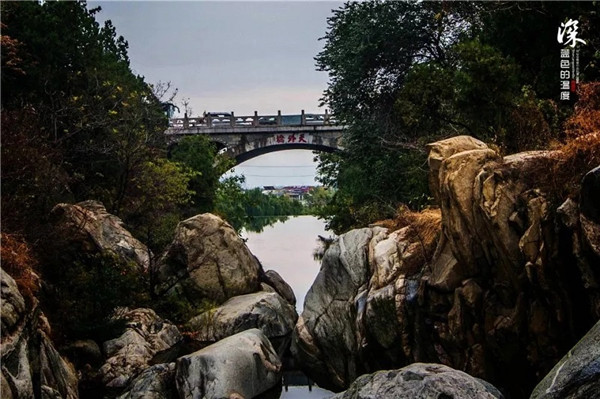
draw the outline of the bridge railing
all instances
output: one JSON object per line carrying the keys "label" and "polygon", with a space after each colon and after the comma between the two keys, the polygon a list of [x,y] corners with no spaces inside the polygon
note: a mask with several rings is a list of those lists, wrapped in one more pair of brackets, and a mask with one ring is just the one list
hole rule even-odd
{"label": "bridge railing", "polygon": [[199,117],[170,118],[169,122],[169,127],[173,129],[185,129],[198,127],[207,128],[216,128],[255,127],[278,126],[331,126],[339,124],[335,117],[326,111],[324,114],[307,114],[302,109],[301,114],[287,115],[282,115],[280,110],[276,115],[259,115],[255,110],[254,115],[238,116],[233,113],[207,113]]}

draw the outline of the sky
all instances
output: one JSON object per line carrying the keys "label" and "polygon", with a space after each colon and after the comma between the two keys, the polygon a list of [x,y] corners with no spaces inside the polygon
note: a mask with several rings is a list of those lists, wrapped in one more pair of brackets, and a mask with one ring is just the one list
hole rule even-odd
{"label": "sky", "polygon": [[[318,104],[328,80],[328,73],[316,71],[314,58],[322,48],[324,42],[317,40],[327,32],[327,17],[343,3],[322,1],[233,2],[225,1],[88,1],[88,7],[101,6],[102,11],[95,16],[100,23],[110,18],[118,33],[130,43],[128,52],[133,72],[144,77],[147,83],[169,82],[179,91],[175,100],[183,112],[182,101],[187,99],[193,115],[199,115],[205,112],[233,112],[237,115],[274,114],[279,110],[284,114],[299,114],[302,109],[309,113],[325,111]],[[315,173],[314,154],[310,151],[290,150],[267,154],[245,162],[235,167],[235,173],[246,175],[246,188],[268,185],[315,185]]]}

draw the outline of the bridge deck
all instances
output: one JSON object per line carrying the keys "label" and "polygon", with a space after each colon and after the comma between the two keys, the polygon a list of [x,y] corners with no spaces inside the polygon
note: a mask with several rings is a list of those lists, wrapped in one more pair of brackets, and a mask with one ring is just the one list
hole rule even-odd
{"label": "bridge deck", "polygon": [[295,133],[302,132],[300,133],[334,132],[344,130],[345,126],[333,125],[307,125],[301,126],[287,125],[269,125],[267,126],[238,126],[232,127],[224,126],[214,127],[198,126],[185,128],[181,127],[171,127],[166,130],[165,134],[170,135],[180,135],[203,134],[217,135],[222,134],[250,134]]}

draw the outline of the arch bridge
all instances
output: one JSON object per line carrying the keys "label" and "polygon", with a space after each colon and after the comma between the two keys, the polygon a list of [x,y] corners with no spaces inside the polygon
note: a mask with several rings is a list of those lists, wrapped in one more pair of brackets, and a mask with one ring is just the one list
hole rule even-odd
{"label": "arch bridge", "polygon": [[169,127],[165,133],[171,142],[175,143],[182,137],[199,134],[209,135],[212,141],[216,143],[219,150],[223,150],[235,160],[237,164],[266,153],[292,149],[303,149],[332,152],[342,149],[341,144],[341,136],[345,126],[338,124],[334,116],[328,113],[320,114],[306,114],[303,110],[300,114],[290,115],[282,115],[280,110],[277,115],[260,115],[256,112],[249,116],[237,116],[233,113],[207,113],[200,117],[173,118],[169,120]]}

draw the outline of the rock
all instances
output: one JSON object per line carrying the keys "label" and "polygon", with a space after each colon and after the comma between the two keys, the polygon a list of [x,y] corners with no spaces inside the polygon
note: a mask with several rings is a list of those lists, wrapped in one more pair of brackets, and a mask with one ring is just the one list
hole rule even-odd
{"label": "rock", "polygon": [[[286,301],[277,293],[258,292],[256,293],[237,296],[230,299],[218,308],[205,312],[189,321],[186,330],[191,331],[194,339],[204,342],[215,342],[227,337],[249,329],[255,328],[259,329],[270,339],[290,337],[298,317],[294,307]],[[278,351],[281,355],[284,351]]]}
{"label": "rock", "polygon": [[152,309],[140,309],[130,310],[123,308],[113,318],[127,321],[127,328],[121,336],[104,343],[104,349],[107,359],[100,369],[102,380],[106,387],[117,389],[124,389],[129,382],[150,365],[152,358],[159,352],[167,350],[181,341],[182,337],[177,328],[173,325],[159,318]]}
{"label": "rock", "polygon": [[267,284],[274,288],[276,292],[293,306],[297,305],[296,304],[296,298],[292,289],[285,281],[276,271],[272,270],[267,270],[262,277],[263,281]]}
{"label": "rock", "polygon": [[201,214],[180,222],[176,230],[174,240],[167,250],[154,267],[154,274],[156,278],[155,292],[160,295],[173,296],[197,305],[204,297],[221,303],[234,296],[255,292],[260,289],[259,276],[262,270],[258,262],[232,227],[217,216],[210,214]]}
{"label": "rock", "polygon": [[355,316],[357,311],[355,300],[360,288],[367,283],[370,241],[383,239],[386,230],[378,227],[353,230],[341,236],[330,245],[323,258],[320,272],[306,296],[304,310],[296,326],[293,337],[291,351],[304,367],[310,377],[322,387],[330,389],[340,389],[359,375],[361,364],[358,353],[360,342],[355,332],[356,328]]}
{"label": "rock", "polygon": [[582,183],[580,195],[580,205],[581,213],[589,220],[600,225],[600,165],[587,173],[584,177]]}
{"label": "rock", "polygon": [[117,398],[121,399],[174,399],[177,397],[175,383],[175,363],[157,364],[146,369],[135,378],[126,392]]}
{"label": "rock", "polygon": [[471,150],[482,150],[488,148],[486,144],[481,141],[469,136],[456,136],[447,139],[431,143],[426,146],[429,151],[428,160],[428,164],[430,172],[429,177],[430,189],[435,199],[439,202],[440,198],[439,187],[439,170],[443,161],[453,155],[460,152]]}
{"label": "rock", "polygon": [[176,365],[176,384],[179,397],[195,399],[208,398],[253,398],[260,394],[281,383],[281,363],[267,337],[259,329],[251,329],[224,339],[199,351],[178,359]]}
{"label": "rock", "polygon": [[361,376],[344,392],[335,395],[330,399],[356,399],[389,398],[405,399],[454,398],[466,399],[503,398],[503,394],[490,384],[472,377],[465,373],[440,364],[415,363],[397,370],[379,371],[375,373]]}
{"label": "rock", "polygon": [[72,260],[69,254],[81,251],[88,253],[94,253],[106,251],[110,251],[120,256],[127,261],[133,261],[139,269],[144,271],[148,269],[150,261],[150,253],[148,248],[129,233],[123,226],[122,220],[116,216],[109,214],[101,203],[96,201],[84,201],[74,205],[61,203],[55,206],[51,213],[51,220],[56,241],[61,241],[61,246],[57,250],[59,257],[67,262]]}
{"label": "rock", "polygon": [[61,357],[44,331],[47,327],[39,324],[45,318],[37,306],[37,299],[34,303],[34,309],[27,309],[22,297],[12,277],[0,269],[2,280],[1,300],[2,304],[2,340],[0,346],[2,373],[1,381],[2,387],[2,398],[34,398],[34,387],[42,392],[42,397],[53,397],[69,399],[78,399],[78,380],[73,366]]}
{"label": "rock", "polygon": [[51,341],[44,333],[40,333],[40,346],[39,359],[41,390],[54,393],[52,395],[46,394],[47,397],[66,398],[64,399],[74,398],[78,398],[78,379],[75,370],[71,364],[65,361],[54,347]]}
{"label": "rock", "polygon": [[531,395],[530,399],[560,399],[564,398],[583,399],[597,397],[600,392],[600,320],[554,367],[536,387]]}
{"label": "rock", "polygon": [[587,332],[600,317],[600,225],[592,219],[597,202],[592,189],[595,177],[588,176],[582,193],[586,211],[573,200],[565,201],[558,209],[550,186],[538,186],[537,176],[555,162],[560,152],[534,151],[502,157],[475,140],[462,137],[431,144],[430,164],[442,213],[442,232],[433,256],[422,256],[418,249],[424,242],[404,228],[388,233],[360,229],[345,234],[327,252],[320,272],[307,296],[304,309],[295,329],[292,350],[298,365],[321,386],[338,391],[344,389],[360,374],[383,369],[393,369],[417,362],[442,363],[491,382],[512,397],[525,397],[571,346]]}
{"label": "rock", "polygon": [[25,301],[19,290],[15,281],[10,275],[0,268],[1,286],[0,285],[1,308],[0,316],[1,322],[1,333],[2,337],[12,332],[23,317],[25,312]]}

